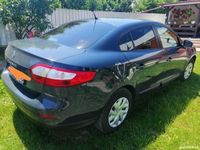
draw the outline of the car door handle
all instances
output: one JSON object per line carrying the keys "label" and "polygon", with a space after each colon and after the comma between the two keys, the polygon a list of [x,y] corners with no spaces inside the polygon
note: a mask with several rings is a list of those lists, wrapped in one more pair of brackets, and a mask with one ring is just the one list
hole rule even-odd
{"label": "car door handle", "polygon": [[167,60],[169,63],[172,59],[172,57],[169,57]]}

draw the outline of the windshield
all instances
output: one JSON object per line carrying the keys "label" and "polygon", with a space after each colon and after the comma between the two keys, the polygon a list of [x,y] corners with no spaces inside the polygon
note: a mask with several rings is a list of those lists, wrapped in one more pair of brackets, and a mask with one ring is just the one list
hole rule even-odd
{"label": "windshield", "polygon": [[48,40],[55,41],[61,44],[79,49],[82,49],[88,47],[98,40],[114,28],[112,25],[101,22],[97,20],[88,20],[86,21],[78,21],[70,23],[66,25],[61,26],[43,35],[43,39],[44,38]]}

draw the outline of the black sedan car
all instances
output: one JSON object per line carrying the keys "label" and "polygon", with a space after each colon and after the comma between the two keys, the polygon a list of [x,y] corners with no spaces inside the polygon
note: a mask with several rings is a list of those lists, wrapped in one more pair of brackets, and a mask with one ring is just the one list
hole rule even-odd
{"label": "black sedan car", "polygon": [[4,83],[12,97],[15,104],[21,110],[30,118],[40,124],[52,127],[66,126],[79,127],[94,124],[100,130],[105,133],[112,132],[122,125],[130,111],[135,97],[152,89],[158,88],[171,81],[178,78],[185,80],[189,78],[192,72],[196,58],[196,51],[193,45],[190,41],[183,41],[170,29],[166,26],[160,23],[150,21],[123,19],[90,19],[92,20],[75,21],[52,30],[45,34],[40,38],[27,39],[15,41],[10,43],[5,52],[5,57],[7,64],[1,76]]}

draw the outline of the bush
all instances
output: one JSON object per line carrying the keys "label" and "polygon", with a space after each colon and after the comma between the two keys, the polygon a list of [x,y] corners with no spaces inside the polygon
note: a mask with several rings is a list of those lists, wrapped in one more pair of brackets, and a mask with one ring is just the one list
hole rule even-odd
{"label": "bush", "polygon": [[18,39],[22,39],[26,37],[27,37],[28,33],[32,32],[33,31],[37,31],[41,32],[46,30],[49,27],[51,27],[50,23],[46,16],[51,14],[58,3],[58,0],[0,0],[1,1],[0,12],[0,19],[1,17],[4,25],[9,24],[10,24],[15,32]]}

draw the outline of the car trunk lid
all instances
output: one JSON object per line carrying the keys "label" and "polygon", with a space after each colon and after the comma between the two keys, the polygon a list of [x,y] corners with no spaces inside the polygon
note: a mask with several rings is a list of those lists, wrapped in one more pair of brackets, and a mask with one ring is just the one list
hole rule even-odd
{"label": "car trunk lid", "polygon": [[[48,60],[51,61],[55,61],[76,55],[80,54],[84,52],[84,50],[78,49],[73,48],[69,47],[59,44],[55,43],[55,42],[37,38],[32,38],[34,39],[30,39],[20,40],[14,41],[9,43],[9,46],[12,47],[12,51],[8,51],[12,53],[13,54],[11,54],[7,52],[6,55],[9,57],[13,56],[11,55],[16,55],[13,59],[18,59],[18,51],[20,51],[26,55],[30,55],[34,58],[35,57]],[[34,64],[30,64],[30,61],[29,64],[32,65]],[[16,61],[18,60],[14,60]]]}
{"label": "car trunk lid", "polygon": [[[70,57],[84,53],[84,50],[81,50],[69,47],[59,44],[56,43],[52,41],[49,41],[37,38],[33,38],[35,39],[28,39],[10,42],[5,52],[5,56],[7,64],[7,68],[9,67],[13,67],[31,77],[30,69],[33,65],[41,63],[43,64],[47,64],[53,66],[55,62],[59,62],[57,61],[62,59]],[[38,83],[33,80],[27,81],[18,81],[11,73],[11,76],[13,80],[20,89],[24,91],[27,91],[32,90],[29,92],[42,92],[43,90],[43,85]]]}

